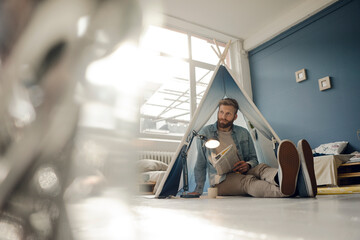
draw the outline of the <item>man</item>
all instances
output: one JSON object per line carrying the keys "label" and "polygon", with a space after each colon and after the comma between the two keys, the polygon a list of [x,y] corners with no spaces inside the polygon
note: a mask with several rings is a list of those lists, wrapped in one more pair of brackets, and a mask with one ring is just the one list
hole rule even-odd
{"label": "man", "polygon": [[[306,140],[300,140],[298,146],[300,155],[293,143],[287,140],[281,142],[278,149],[278,157],[279,169],[273,168],[265,164],[258,164],[255,150],[253,142],[249,133],[246,129],[232,123],[237,119],[238,104],[236,100],[230,98],[220,99],[217,119],[217,123],[206,126],[198,133],[209,138],[216,136],[220,141],[220,146],[213,151],[202,146],[201,141],[197,141],[198,153],[197,160],[194,171],[196,184],[195,191],[191,194],[202,194],[207,172],[210,180],[210,185],[218,188],[218,195],[249,195],[255,197],[285,197],[294,196],[296,193],[303,197],[315,197],[317,193],[316,182],[314,171],[312,152],[310,147]],[[215,155],[231,144],[236,148],[237,161],[231,172],[225,174],[219,175],[210,160]]]}

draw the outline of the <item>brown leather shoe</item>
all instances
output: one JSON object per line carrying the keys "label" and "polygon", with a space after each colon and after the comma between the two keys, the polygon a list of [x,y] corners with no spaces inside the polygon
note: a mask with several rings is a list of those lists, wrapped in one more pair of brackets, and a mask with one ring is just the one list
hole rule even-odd
{"label": "brown leather shoe", "polygon": [[297,146],[299,154],[300,162],[300,167],[297,186],[297,190],[300,197],[315,197],[317,194],[317,185],[315,173],[314,168],[314,162],[313,157],[312,150],[309,144],[306,140],[303,139],[298,142],[298,146]]}
{"label": "brown leather shoe", "polygon": [[294,194],[296,189],[298,175],[300,164],[299,155],[295,145],[289,140],[283,140],[280,144],[278,150],[278,154],[277,152],[279,166],[278,173],[279,183],[281,192],[285,195],[290,196]]}

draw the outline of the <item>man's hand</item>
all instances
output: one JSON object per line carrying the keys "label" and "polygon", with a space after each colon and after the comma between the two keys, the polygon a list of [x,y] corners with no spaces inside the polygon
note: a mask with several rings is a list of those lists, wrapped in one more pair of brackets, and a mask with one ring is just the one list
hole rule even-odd
{"label": "man's hand", "polygon": [[238,162],[234,164],[233,171],[233,172],[244,173],[245,173],[250,169],[250,165],[244,161],[238,161]]}

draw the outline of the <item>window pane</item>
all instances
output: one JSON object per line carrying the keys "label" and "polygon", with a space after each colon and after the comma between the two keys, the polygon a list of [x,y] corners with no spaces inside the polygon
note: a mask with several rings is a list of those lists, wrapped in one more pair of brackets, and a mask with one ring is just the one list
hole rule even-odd
{"label": "window pane", "polygon": [[186,34],[174,31],[167,29],[154,26],[150,26],[142,41],[142,47],[149,50],[159,52],[165,53],[175,57],[185,58],[189,58],[188,49],[188,38]]}
{"label": "window pane", "polygon": [[202,98],[211,79],[213,75],[214,71],[212,70],[197,67],[195,68],[196,82],[196,87],[197,101],[197,105],[199,104]]}
{"label": "window pane", "polygon": [[189,77],[189,64],[184,61],[167,58],[167,68],[171,70],[172,76],[166,81],[147,98],[141,108],[141,131],[145,133],[159,133],[176,135],[180,135],[184,134],[190,119],[189,86],[190,88]]}
{"label": "window pane", "polygon": [[[193,60],[195,60],[207,63],[216,65],[218,63],[219,59],[218,57],[211,47],[212,45],[217,51],[216,45],[208,40],[206,40],[192,36],[191,38],[192,50],[192,56]],[[218,44],[221,51],[222,53],[224,49],[223,44],[219,43]]]}

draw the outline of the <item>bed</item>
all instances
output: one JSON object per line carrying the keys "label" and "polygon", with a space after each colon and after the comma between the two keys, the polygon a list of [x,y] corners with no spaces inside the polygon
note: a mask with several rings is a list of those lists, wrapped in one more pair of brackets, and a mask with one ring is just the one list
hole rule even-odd
{"label": "bed", "polygon": [[350,159],[352,155],[346,154],[340,154],[338,155],[326,155],[314,157],[314,162],[315,174],[318,187],[319,186],[327,185],[328,186],[337,186],[338,184],[338,169],[340,165],[346,162]]}
{"label": "bed", "polygon": [[314,158],[314,165],[317,184],[319,186],[327,185],[328,186],[338,186],[338,169],[340,165],[346,162],[350,159],[352,155],[348,154],[341,154],[345,149],[348,143],[349,142],[343,141],[334,142],[330,143],[322,144],[313,150]]}
{"label": "bed", "polygon": [[138,161],[137,166],[139,172],[139,176],[138,180],[139,184],[139,192],[142,194],[152,194],[156,192],[157,188],[166,172],[168,166],[169,165],[161,161],[152,159],[142,159]]}

